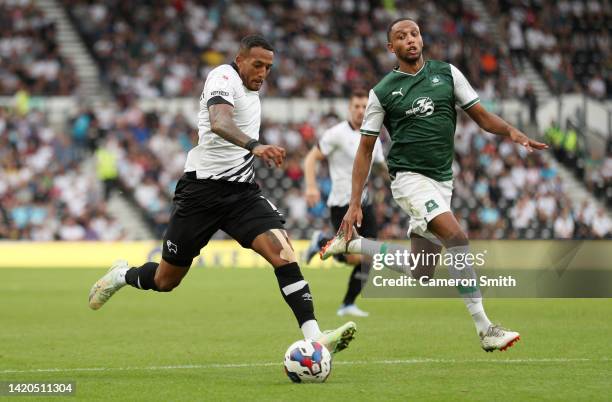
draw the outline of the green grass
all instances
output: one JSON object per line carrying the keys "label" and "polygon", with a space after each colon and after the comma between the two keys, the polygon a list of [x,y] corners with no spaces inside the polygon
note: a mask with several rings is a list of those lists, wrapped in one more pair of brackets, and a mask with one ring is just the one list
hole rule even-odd
{"label": "green grass", "polygon": [[[159,294],[127,288],[118,293],[101,311],[89,311],[86,301],[90,285],[105,271],[101,270],[55,269],[3,269],[0,285],[0,381],[77,381],[77,399],[142,401],[199,400],[237,401],[242,400],[284,401],[461,400],[608,400],[612,394],[612,319],[612,299],[526,300],[491,299],[484,303],[491,318],[523,333],[521,341],[505,353],[484,354],[464,306],[460,300],[394,299],[362,299],[359,306],[371,312],[371,317],[356,320],[359,330],[357,340],[334,360],[333,372],[326,384],[293,385],[282,372],[282,356],[287,346],[302,335],[282,299],[272,271],[257,269],[194,269],[173,293]],[[344,322],[334,314],[345,288],[348,269],[303,270],[314,294],[316,311],[322,328],[332,328]],[[105,368],[99,371],[72,370],[84,368]],[[25,397],[18,400],[41,400]],[[228,367],[232,363],[245,366]]]}

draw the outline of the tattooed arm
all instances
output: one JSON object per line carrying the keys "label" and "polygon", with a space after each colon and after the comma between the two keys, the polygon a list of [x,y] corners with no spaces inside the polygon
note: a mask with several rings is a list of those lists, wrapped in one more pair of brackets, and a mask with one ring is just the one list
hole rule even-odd
{"label": "tattooed arm", "polygon": [[[210,117],[212,131],[227,141],[240,147],[247,148],[247,144],[254,140],[243,132],[235,123],[233,119],[233,106],[227,104],[222,103],[212,105],[208,108]],[[256,146],[250,150],[256,156],[262,158],[269,166],[272,162],[278,167],[282,165],[283,160],[285,156],[285,150],[280,147],[272,145],[263,145],[256,142]]]}
{"label": "tattooed arm", "polygon": [[235,123],[233,119],[233,106],[228,104],[215,104],[208,107],[211,124],[211,129],[213,132],[231,143],[244,148],[251,138],[240,130],[240,129]]}

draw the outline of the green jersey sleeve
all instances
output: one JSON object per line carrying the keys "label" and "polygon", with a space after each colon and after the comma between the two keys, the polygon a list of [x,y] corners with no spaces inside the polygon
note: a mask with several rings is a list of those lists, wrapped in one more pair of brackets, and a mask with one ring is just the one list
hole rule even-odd
{"label": "green jersey sleeve", "polygon": [[382,127],[385,115],[385,112],[378,98],[373,89],[369,91],[369,96],[362,125],[359,132],[363,135],[378,136]]}

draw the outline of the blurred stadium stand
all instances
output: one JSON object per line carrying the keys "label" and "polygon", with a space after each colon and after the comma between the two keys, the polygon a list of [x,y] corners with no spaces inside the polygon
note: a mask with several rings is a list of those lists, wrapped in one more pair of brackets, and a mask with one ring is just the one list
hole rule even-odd
{"label": "blurred stadium stand", "polygon": [[208,8],[195,1],[136,0],[128,2],[117,0],[96,2],[81,0],[62,0],[92,53],[100,65],[106,80],[117,95],[134,95],[139,97],[176,96],[200,96],[200,84],[210,69],[233,56],[241,36],[257,30],[272,41],[278,57],[274,73],[268,79],[265,96],[331,97],[346,96],[354,86],[372,86],[383,75],[393,67],[394,59],[386,50],[386,29],[395,14],[419,18],[430,58],[449,60],[463,70],[474,85],[501,96],[513,94],[505,78],[510,58],[502,53],[476,14],[465,8],[461,1],[398,2],[395,11],[379,2],[351,1],[269,1],[212,2]]}
{"label": "blurred stadium stand", "polygon": [[29,1],[0,1],[0,96],[12,95],[20,91],[24,91],[30,94],[51,96],[70,95],[74,93],[78,85],[78,78],[73,65],[60,54],[55,23],[34,3]]}
{"label": "blurred stadium stand", "polygon": [[576,1],[528,0],[524,1],[498,0],[486,2],[492,14],[496,15],[504,29],[503,39],[510,47],[514,59],[519,62],[526,58],[530,59],[544,78],[553,93],[565,93],[583,90],[598,99],[610,98],[612,94],[612,78],[609,74],[609,66],[611,53],[610,36],[612,11],[608,1],[591,0],[587,1]]}
{"label": "blurred stadium stand", "polygon": [[[54,60],[74,85],[33,82],[25,72],[28,58],[0,68],[0,90],[11,97],[0,99],[0,214],[0,239],[108,239],[160,237],[168,220],[171,198],[187,152],[197,139],[195,128],[197,105],[204,77],[215,65],[232,60],[240,36],[257,30],[272,39],[277,52],[276,66],[262,93],[264,123],[260,133],[265,142],[284,146],[289,154],[283,169],[270,169],[258,164],[256,176],[265,193],[286,215],[292,238],[307,238],[313,229],[326,229],[329,214],[323,203],[309,210],[302,196],[302,159],[324,130],[345,117],[345,96],[354,86],[371,86],[394,65],[385,48],[387,23],[399,15],[420,19],[426,45],[426,57],[448,60],[463,70],[480,94],[484,104],[534,135],[558,142],[552,151],[528,155],[510,143],[483,132],[461,113],[457,128],[456,145],[454,211],[472,238],[488,239],[611,238],[610,210],[612,166],[610,85],[606,67],[609,62],[609,30],[597,25],[601,15],[610,15],[609,3],[592,0],[581,9],[576,1],[466,1],[365,2],[271,1],[209,2],[205,7],[194,1],[140,1],[22,0],[0,2],[0,8],[17,17],[1,27],[0,57],[18,31],[32,45],[48,49],[28,56]],[[384,179],[373,175],[370,185],[382,238],[405,238],[407,218],[394,203]],[[22,20],[54,32],[41,10],[52,13],[64,31],[77,31],[81,38],[63,37],[74,50],[60,54],[53,35],[30,29],[24,34]],[[597,40],[586,41],[591,57],[583,64],[581,38],[568,42],[567,29],[587,38],[594,29]],[[100,73],[86,91],[77,89],[78,77],[88,78],[93,70]],[[319,183],[325,199],[331,183],[325,169],[320,169]],[[558,72],[545,57],[561,58]],[[74,95],[70,98],[42,98],[31,95]],[[550,136],[551,120],[562,134]],[[560,90],[575,94],[551,99]],[[532,36],[540,39],[541,47],[533,48]],[[547,26],[552,15],[560,22]],[[65,53],[81,61],[64,60]]]}

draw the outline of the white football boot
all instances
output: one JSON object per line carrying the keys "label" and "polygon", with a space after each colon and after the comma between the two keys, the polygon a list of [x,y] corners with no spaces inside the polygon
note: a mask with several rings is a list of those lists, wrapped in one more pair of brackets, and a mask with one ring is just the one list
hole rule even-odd
{"label": "white football boot", "polygon": [[[345,237],[344,231],[340,230],[331,240],[329,240],[319,253],[322,260],[325,260],[334,255],[342,254],[346,254],[348,251],[348,244]],[[351,241],[363,237],[359,235],[353,226],[353,233]]]}
{"label": "white football boot", "polygon": [[89,307],[94,310],[101,308],[113,294],[126,285],[124,277],[125,273],[129,268],[127,261],[123,260],[117,260],[110,268],[105,275],[96,282],[92,287],[89,294]]}
{"label": "white football boot", "polygon": [[316,341],[324,345],[328,349],[330,353],[336,353],[346,349],[354,338],[356,331],[356,323],[350,321],[334,330],[325,331]]}
{"label": "white football boot", "polygon": [[337,311],[337,315],[340,316],[344,316],[346,315],[358,317],[365,317],[369,316],[369,313],[362,310],[354,304],[349,304],[351,305],[344,305],[340,307]]}
{"label": "white football boot", "polygon": [[490,325],[485,333],[480,333],[481,347],[487,352],[492,352],[496,350],[504,351],[510,347],[520,339],[520,335],[519,333],[504,328],[499,325]]}

